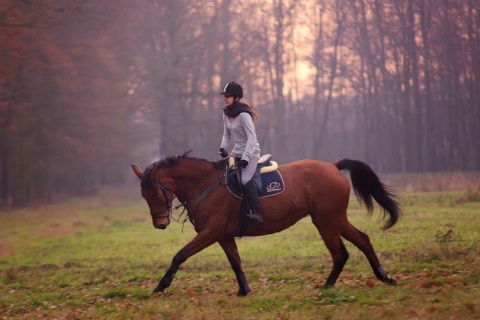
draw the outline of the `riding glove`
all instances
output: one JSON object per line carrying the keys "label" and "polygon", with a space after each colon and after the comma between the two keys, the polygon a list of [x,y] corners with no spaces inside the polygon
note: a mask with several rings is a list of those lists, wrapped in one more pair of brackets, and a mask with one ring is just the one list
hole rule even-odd
{"label": "riding glove", "polygon": [[248,166],[248,161],[246,160],[241,159],[240,161],[240,165],[243,169],[244,168]]}
{"label": "riding glove", "polygon": [[220,148],[218,153],[220,154],[222,158],[224,158],[228,157],[228,153],[227,152],[224,148]]}

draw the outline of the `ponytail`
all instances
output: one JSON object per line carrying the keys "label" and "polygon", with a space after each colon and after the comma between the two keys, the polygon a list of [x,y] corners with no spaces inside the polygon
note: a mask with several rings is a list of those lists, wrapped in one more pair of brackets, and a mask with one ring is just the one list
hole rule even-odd
{"label": "ponytail", "polygon": [[252,118],[253,122],[256,122],[258,119],[259,115],[257,111],[253,108],[253,105],[249,104],[250,103],[243,102],[250,110],[250,111]]}

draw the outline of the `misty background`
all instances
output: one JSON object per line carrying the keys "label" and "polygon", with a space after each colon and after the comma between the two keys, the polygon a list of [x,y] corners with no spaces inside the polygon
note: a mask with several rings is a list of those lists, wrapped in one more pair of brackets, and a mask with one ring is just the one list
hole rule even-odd
{"label": "misty background", "polygon": [[143,167],[163,157],[193,149],[195,157],[216,160],[223,130],[221,118],[223,101],[218,94],[225,83],[236,80],[244,87],[245,101],[251,103],[261,115],[255,126],[263,154],[271,153],[279,164],[305,158],[334,161],[347,157],[364,161],[381,173],[403,173],[479,171],[480,164],[480,0],[315,0],[305,1],[259,0],[255,1],[205,0],[74,0],[54,1],[0,0],[0,207],[20,206],[95,193],[96,187],[122,183],[135,179],[129,165],[134,163]]}

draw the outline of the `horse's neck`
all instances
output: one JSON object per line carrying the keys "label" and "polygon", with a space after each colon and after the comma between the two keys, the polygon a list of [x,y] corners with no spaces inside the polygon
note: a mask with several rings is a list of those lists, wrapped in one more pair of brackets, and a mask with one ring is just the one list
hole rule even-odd
{"label": "horse's neck", "polygon": [[219,176],[218,170],[215,170],[211,164],[206,162],[204,163],[195,163],[192,161],[186,161],[180,166],[171,171],[170,177],[175,183],[177,191],[177,196],[184,197],[191,197],[202,191],[212,184],[213,178]]}

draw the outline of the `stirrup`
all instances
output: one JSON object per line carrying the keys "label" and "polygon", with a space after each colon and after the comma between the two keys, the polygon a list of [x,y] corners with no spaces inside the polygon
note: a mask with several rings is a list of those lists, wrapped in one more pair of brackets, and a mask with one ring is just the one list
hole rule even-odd
{"label": "stirrup", "polygon": [[247,215],[248,218],[256,221],[260,223],[263,223],[263,219],[262,215],[258,213],[254,213],[250,211]]}

